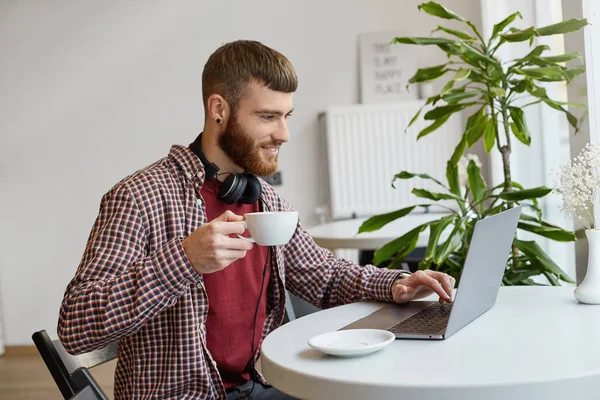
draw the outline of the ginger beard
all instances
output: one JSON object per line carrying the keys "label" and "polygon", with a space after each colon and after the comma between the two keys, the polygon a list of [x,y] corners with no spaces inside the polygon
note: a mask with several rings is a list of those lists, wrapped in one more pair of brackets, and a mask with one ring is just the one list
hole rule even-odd
{"label": "ginger beard", "polygon": [[219,146],[228,157],[238,166],[244,170],[258,176],[268,176],[273,174],[277,171],[278,163],[278,151],[276,155],[268,155],[263,148],[268,147],[272,147],[279,148],[279,144],[271,141],[266,141],[262,143],[258,143],[248,134],[244,130],[239,123],[236,115],[233,114],[225,129],[219,137]]}

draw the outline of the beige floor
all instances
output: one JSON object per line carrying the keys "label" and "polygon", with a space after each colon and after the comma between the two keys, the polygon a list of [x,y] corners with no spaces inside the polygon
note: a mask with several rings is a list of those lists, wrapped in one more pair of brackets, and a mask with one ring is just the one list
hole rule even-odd
{"label": "beige floor", "polygon": [[[10,356],[0,357],[0,399],[5,400],[36,400],[40,399],[51,400],[60,400],[62,397],[44,363],[38,355],[29,355],[25,356]],[[99,384],[112,400],[113,384],[113,377],[116,360],[91,369],[92,373]]]}

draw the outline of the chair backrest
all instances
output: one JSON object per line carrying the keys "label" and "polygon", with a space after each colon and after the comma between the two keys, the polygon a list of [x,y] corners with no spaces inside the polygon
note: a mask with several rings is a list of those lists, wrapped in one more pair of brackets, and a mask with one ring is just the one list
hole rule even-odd
{"label": "chair backrest", "polygon": [[65,399],[70,399],[76,396],[89,396],[85,393],[90,393],[90,390],[85,390],[88,386],[92,388],[92,392],[96,392],[100,399],[107,399],[107,396],[102,391],[88,369],[116,358],[116,343],[112,343],[105,348],[75,356],[68,354],[59,340],[52,340],[44,329],[33,334],[32,338],[41,356],[61,393]]}
{"label": "chair backrest", "polygon": [[98,395],[91,386],[87,386],[82,390],[78,392],[72,397],[71,396],[70,400],[94,400],[101,399],[103,398],[98,396]]}
{"label": "chair backrest", "polygon": [[285,316],[287,319],[287,321],[292,321],[296,319],[295,313],[291,299],[287,290],[285,292]]}
{"label": "chair backrest", "polygon": [[83,367],[89,369],[115,359],[117,356],[117,342],[110,343],[107,347],[78,355],[72,355],[67,352],[62,344],[59,340],[55,340],[52,342],[70,375],[79,368]]}

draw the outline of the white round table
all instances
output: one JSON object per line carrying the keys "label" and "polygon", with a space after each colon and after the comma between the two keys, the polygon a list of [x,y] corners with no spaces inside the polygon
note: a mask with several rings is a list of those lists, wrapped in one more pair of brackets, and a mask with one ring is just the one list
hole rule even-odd
{"label": "white round table", "polygon": [[271,384],[280,390],[301,399],[319,399],[502,400],[600,399],[600,306],[578,304],[573,295],[573,287],[502,287],[495,307],[445,341],[397,340],[379,352],[359,358],[337,358],[325,355],[309,347],[307,341],[315,335],[336,330],[378,309],[383,305],[375,303],[355,303],[314,313],[285,324],[270,334],[262,344],[262,371]]}
{"label": "white round table", "polygon": [[[335,249],[346,249],[375,250],[380,248],[387,243],[399,237],[420,225],[430,221],[439,219],[449,214],[446,213],[429,212],[431,213],[413,213],[389,223],[377,231],[358,234],[358,230],[362,224],[368,218],[360,218],[335,221],[307,228],[306,230],[319,246],[332,250]],[[417,247],[427,247],[428,237],[425,231],[419,237]]]}

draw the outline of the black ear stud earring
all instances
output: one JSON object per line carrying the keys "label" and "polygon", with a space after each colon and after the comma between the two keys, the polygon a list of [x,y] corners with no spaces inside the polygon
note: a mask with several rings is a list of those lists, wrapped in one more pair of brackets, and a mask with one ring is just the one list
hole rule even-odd
{"label": "black ear stud earring", "polygon": [[221,123],[221,119],[219,118],[216,119],[217,124],[220,124]]}

